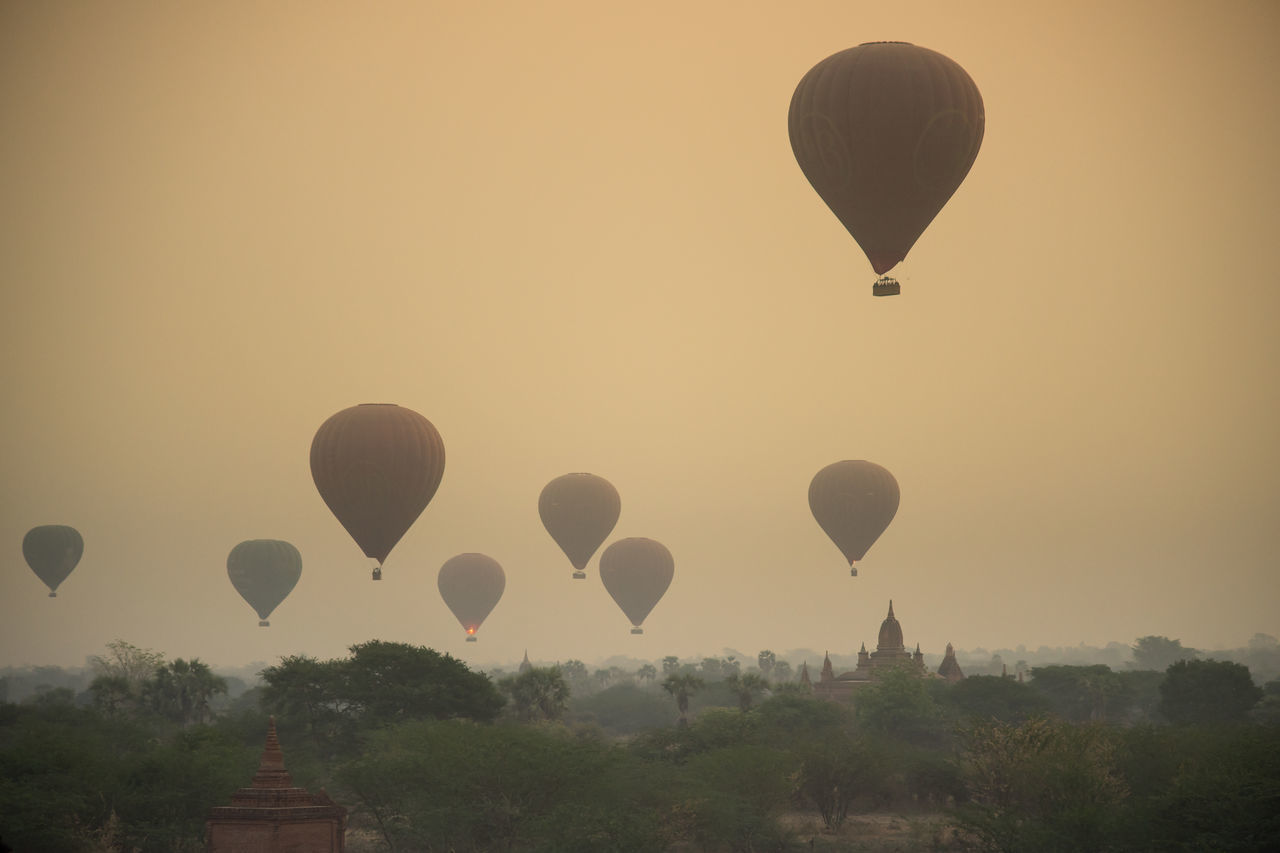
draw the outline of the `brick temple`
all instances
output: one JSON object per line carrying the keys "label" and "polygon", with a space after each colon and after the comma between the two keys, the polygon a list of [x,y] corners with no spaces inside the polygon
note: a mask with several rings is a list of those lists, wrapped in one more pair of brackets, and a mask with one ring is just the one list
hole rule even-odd
{"label": "brick temple", "polygon": [[295,786],[286,768],[272,716],[259,768],[249,787],[239,789],[231,797],[231,805],[212,807],[206,822],[206,853],[343,853],[347,810],[330,799],[323,789],[317,795]]}

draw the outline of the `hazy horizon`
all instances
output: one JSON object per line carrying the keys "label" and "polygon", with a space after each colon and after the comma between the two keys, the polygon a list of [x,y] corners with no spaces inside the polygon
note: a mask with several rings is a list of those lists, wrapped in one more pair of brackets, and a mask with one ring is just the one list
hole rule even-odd
{"label": "hazy horizon", "polygon": [[[726,648],[871,648],[891,598],[908,642],[924,649],[1103,645],[1155,634],[1201,649],[1242,647],[1256,633],[1280,636],[1280,334],[1280,243],[1273,234],[1280,186],[1280,7],[1273,3],[872,4],[588,3],[357,6],[283,1],[267,5],[9,4],[0,7],[0,298],[0,392],[7,403],[0,458],[0,663],[76,665],[114,639],[216,664],[303,653],[329,659],[373,637],[433,647],[466,661],[495,660],[691,656]],[[986,137],[970,175],[896,271],[903,294],[875,300],[869,263],[801,174],[787,139],[787,108],[796,83],[817,61],[852,44],[905,39],[948,55],[969,72],[986,103]],[[417,410],[439,429],[448,456],[440,490],[372,583],[365,559],[316,493],[307,458],[314,431],[335,411],[363,402],[393,402]],[[536,499],[551,478],[583,470],[607,477],[621,494],[621,519],[609,538],[654,537],[674,554],[675,580],[637,635],[598,581],[598,553],[580,582],[540,523]],[[818,469],[841,459],[870,459],[894,473],[902,491],[899,511],[854,577],[807,507],[807,485]],[[228,582],[225,559],[239,541],[284,538],[302,553],[302,579],[264,628]],[[471,645],[436,591],[439,566],[459,552],[485,552],[505,568],[506,592]],[[84,558],[53,600],[22,560],[22,535],[38,524],[72,524],[85,538]]]}

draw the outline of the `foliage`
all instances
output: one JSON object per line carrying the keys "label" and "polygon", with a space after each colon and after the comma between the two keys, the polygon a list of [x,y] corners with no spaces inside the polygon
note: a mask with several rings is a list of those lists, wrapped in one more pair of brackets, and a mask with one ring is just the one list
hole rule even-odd
{"label": "foliage", "polygon": [[539,849],[573,851],[601,850],[638,851],[661,849],[656,809],[667,786],[652,779],[652,769],[639,765],[623,751],[591,741],[575,740],[559,727],[516,725],[483,726],[460,720],[407,723],[370,734],[362,757],[345,765],[340,772],[393,850],[446,850]]}
{"label": "foliage", "polygon": [[562,717],[568,705],[570,690],[559,669],[531,667],[517,676],[504,678],[498,685],[499,689],[511,697],[517,719],[526,722],[537,720],[556,721]]}
{"label": "foliage", "polygon": [[687,715],[691,696],[706,685],[703,679],[691,673],[679,673],[673,672],[666,677],[662,683],[662,689],[675,699],[679,713],[679,725],[687,725],[688,721]]}
{"label": "foliage", "polygon": [[950,713],[963,719],[995,720],[1008,723],[1017,723],[1048,711],[1049,703],[1044,694],[1017,680],[995,676],[970,676],[948,687],[940,695]]}
{"label": "foliage", "polygon": [[976,723],[967,730],[961,759],[969,800],[956,809],[959,824],[981,849],[995,851],[1033,851],[1075,853],[1104,850],[1122,816],[1120,805],[1128,790],[1117,770],[1115,736],[1110,730],[1094,725],[1077,725],[1041,717],[1016,725],[1001,723]]}
{"label": "foliage", "polygon": [[1200,653],[1197,649],[1182,647],[1180,640],[1154,635],[1148,635],[1137,639],[1131,649],[1134,657],[1133,668],[1140,670],[1166,671],[1169,666],[1179,661],[1196,659]]}
{"label": "foliage", "polygon": [[135,646],[121,639],[117,639],[107,644],[108,654],[90,656],[88,662],[97,676],[110,676],[122,678],[135,691],[140,690],[143,683],[151,678],[164,662],[163,653]]}
{"label": "foliage", "polygon": [[1055,665],[1036,667],[1031,670],[1031,687],[1045,697],[1052,711],[1067,720],[1078,722],[1101,722],[1110,719],[1125,707],[1123,698],[1124,684],[1119,675],[1104,664],[1083,666]]}
{"label": "foliage", "polygon": [[[227,693],[226,681],[212,672],[208,665],[194,658],[189,661],[179,658],[157,668],[150,680],[144,683],[142,692],[152,709],[166,718],[184,726],[205,722],[212,718],[211,703],[215,696]],[[93,683],[100,686],[101,678]]]}
{"label": "foliage", "polygon": [[265,709],[280,716],[283,729],[304,734],[321,755],[334,759],[354,748],[359,731],[411,720],[460,718],[488,721],[496,719],[505,702],[487,676],[470,671],[460,660],[428,648],[376,640],[352,646],[350,658],[322,661],[305,656],[289,656],[262,671],[265,684],[260,698]]}
{"label": "foliage", "polygon": [[944,736],[942,715],[924,680],[909,667],[894,667],[879,675],[872,684],[858,689],[854,699],[854,705],[859,725],[872,732],[900,740],[920,743],[939,742]]}
{"label": "foliage", "polygon": [[842,825],[855,798],[860,795],[871,795],[885,774],[885,752],[874,748],[870,740],[841,733],[810,745],[803,755],[797,782],[799,792],[816,807],[826,828],[836,831]]}
{"label": "foliage", "polygon": [[1170,666],[1159,689],[1161,697],[1159,710],[1170,721],[1176,723],[1218,724],[1245,721],[1250,710],[1263,698],[1263,691],[1254,684],[1247,666],[1233,662],[1209,660],[1182,660]]}
{"label": "foliage", "polygon": [[630,735],[646,730],[670,724],[672,716],[669,701],[654,691],[643,689],[632,684],[620,684],[584,697],[571,696],[569,708],[569,719],[581,722],[594,722],[612,735]]}
{"label": "foliage", "polygon": [[768,683],[763,676],[756,673],[749,673],[741,674],[735,670],[725,680],[726,684],[737,700],[739,709],[744,712],[750,710],[756,696],[768,690]]}

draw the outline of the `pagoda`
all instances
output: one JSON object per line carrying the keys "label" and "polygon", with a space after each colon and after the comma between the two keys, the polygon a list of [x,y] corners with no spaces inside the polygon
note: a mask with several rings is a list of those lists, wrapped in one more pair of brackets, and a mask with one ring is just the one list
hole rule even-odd
{"label": "pagoda", "polygon": [[347,809],[334,802],[324,791],[314,794],[294,785],[286,768],[273,717],[270,721],[259,768],[249,787],[239,789],[231,796],[231,805],[212,807],[206,822],[206,853],[227,853],[251,851],[255,853],[343,853]]}

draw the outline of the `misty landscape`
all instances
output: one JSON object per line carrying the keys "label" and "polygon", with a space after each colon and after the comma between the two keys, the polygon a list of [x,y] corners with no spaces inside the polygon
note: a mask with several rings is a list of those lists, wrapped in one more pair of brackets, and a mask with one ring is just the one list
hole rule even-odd
{"label": "misty landscape", "polygon": [[853,0],[800,0],[794,4],[317,2],[90,3],[0,3],[0,369],[0,543],[0,853],[178,853],[958,851],[1280,851],[1280,348],[1274,201],[1280,194],[1280,6],[1264,0],[885,5]]}

